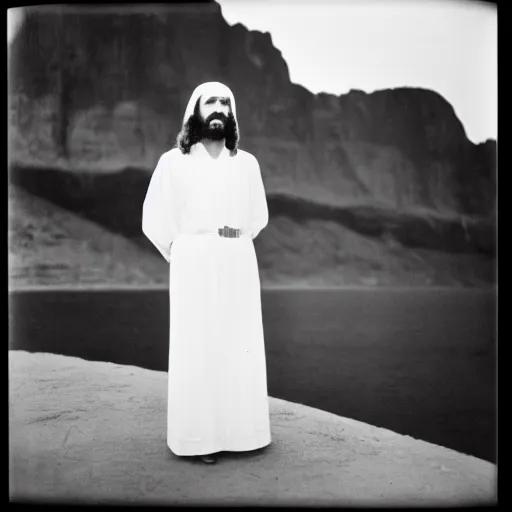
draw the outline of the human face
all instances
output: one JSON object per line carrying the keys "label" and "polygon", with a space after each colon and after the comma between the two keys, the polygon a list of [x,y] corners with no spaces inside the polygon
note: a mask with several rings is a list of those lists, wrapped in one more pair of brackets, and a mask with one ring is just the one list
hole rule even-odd
{"label": "human face", "polygon": [[199,107],[199,118],[200,116],[202,138],[217,141],[225,139],[226,135],[226,128],[228,121],[228,116],[230,112],[230,103],[229,98],[221,96],[206,96],[200,98]]}
{"label": "human face", "polygon": [[199,113],[202,121],[206,124],[205,128],[210,129],[223,129],[225,126],[225,122],[221,119],[215,119],[219,113],[221,117],[227,118],[227,117],[231,110],[230,105],[230,99],[226,97],[216,96],[208,96],[206,97],[201,97]]}

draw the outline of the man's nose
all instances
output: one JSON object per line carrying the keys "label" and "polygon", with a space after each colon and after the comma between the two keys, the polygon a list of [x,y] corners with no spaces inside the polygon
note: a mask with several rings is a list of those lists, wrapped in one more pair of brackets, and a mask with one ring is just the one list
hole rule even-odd
{"label": "man's nose", "polygon": [[216,112],[220,112],[224,113],[227,109],[227,105],[219,101],[217,101],[214,106],[215,113]]}

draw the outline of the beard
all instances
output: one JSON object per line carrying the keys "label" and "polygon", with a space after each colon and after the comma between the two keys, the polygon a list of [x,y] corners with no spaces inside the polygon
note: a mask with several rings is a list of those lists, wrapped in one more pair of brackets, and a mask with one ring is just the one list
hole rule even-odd
{"label": "beard", "polygon": [[[201,138],[213,140],[217,141],[226,138],[226,134],[228,133],[230,127],[230,123],[233,122],[234,124],[234,118],[232,118],[220,113],[214,113],[209,116],[205,120],[201,120],[201,125],[200,130]],[[217,120],[221,123],[215,123],[211,124],[213,120]]]}
{"label": "beard", "polygon": [[[185,123],[176,138],[176,144],[183,154],[189,154],[192,146],[210,136],[216,137],[220,137],[219,127],[225,141],[225,146],[231,151],[237,152],[239,138],[238,134],[237,123],[231,111],[227,117],[219,113],[212,114],[208,119],[204,120],[199,114],[198,101],[194,112]],[[223,127],[209,126],[209,124],[213,118],[217,118],[224,122]],[[215,130],[217,133],[211,133],[211,130]],[[207,132],[204,135],[203,131]]]}

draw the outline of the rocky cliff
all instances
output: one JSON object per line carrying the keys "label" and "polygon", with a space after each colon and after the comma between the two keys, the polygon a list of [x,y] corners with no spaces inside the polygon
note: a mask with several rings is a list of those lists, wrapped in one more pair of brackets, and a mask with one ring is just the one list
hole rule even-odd
{"label": "rocky cliff", "polygon": [[[94,198],[105,173],[132,168],[146,181],[160,154],[173,145],[192,88],[203,81],[220,80],[233,89],[237,102],[242,148],[254,153],[260,161],[272,212],[271,228],[258,243],[261,251],[272,260],[298,248],[274,247],[272,231],[284,232],[277,224],[287,224],[286,235],[308,226],[309,237],[316,218],[384,243],[436,251],[495,255],[496,141],[476,145],[469,141],[451,105],[436,92],[405,87],[368,93],[354,90],[345,95],[313,94],[290,81],[286,63],[268,34],[248,30],[240,24],[229,27],[215,1],[196,4],[166,7],[161,5],[123,11],[94,7],[69,8],[49,7],[30,8],[9,52],[10,144],[13,179],[31,191],[63,204],[62,194],[54,187],[44,192],[45,169],[61,169],[58,183],[65,183],[64,173],[80,171],[92,178],[80,178],[75,194]],[[123,232],[138,230],[141,190],[136,190],[117,173],[126,201],[134,202],[137,222]],[[111,214],[97,220],[112,226]],[[100,204],[79,212],[89,216]],[[337,265],[334,259],[324,265]],[[331,233],[320,244],[333,238]]]}

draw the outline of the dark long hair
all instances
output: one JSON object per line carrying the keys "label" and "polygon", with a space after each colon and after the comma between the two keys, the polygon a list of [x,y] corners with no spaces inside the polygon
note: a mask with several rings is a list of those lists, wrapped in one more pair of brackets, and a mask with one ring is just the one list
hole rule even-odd
{"label": "dark long hair", "polygon": [[[201,141],[203,137],[202,132],[202,124],[199,112],[199,97],[194,108],[194,112],[185,123],[182,129],[178,134],[176,138],[176,147],[180,149],[183,154],[187,154],[190,153],[190,148],[196,143]],[[235,118],[231,112],[229,112],[227,121],[225,127],[225,147],[230,150],[232,155],[236,154],[238,147],[238,143],[239,137]]]}

